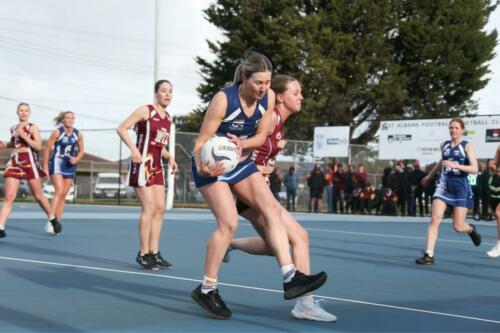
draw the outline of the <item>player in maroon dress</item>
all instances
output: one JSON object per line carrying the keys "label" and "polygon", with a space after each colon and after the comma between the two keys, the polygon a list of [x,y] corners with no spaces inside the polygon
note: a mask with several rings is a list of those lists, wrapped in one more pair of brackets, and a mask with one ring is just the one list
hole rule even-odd
{"label": "player in maroon dress", "polygon": [[46,176],[40,165],[38,158],[38,153],[42,148],[42,143],[39,131],[36,125],[29,122],[29,117],[31,113],[31,109],[27,103],[20,103],[17,108],[17,114],[19,118],[19,123],[11,127],[11,140],[6,144],[0,141],[0,148],[13,148],[4,173],[5,183],[5,192],[4,201],[0,215],[0,238],[6,236],[5,226],[22,179],[27,181],[36,200],[47,215],[49,219],[44,229],[50,233],[60,234],[62,227],[55,217],[49,202],[41,190],[41,178]]}
{"label": "player in maroon dress", "polygon": [[[264,144],[252,153],[252,158],[259,169],[267,180],[274,168],[276,157],[285,145],[283,126],[288,117],[300,111],[303,98],[300,83],[295,79],[286,75],[281,75],[273,79],[271,87],[276,95],[276,101],[273,116],[274,127],[269,129],[267,138]],[[274,255],[271,249],[264,240],[264,231],[265,221],[263,216],[255,210],[238,199],[237,206],[239,214],[249,220],[261,237],[251,237],[232,240],[228,251],[238,249],[251,254],[262,255]],[[298,270],[306,274],[310,274],[309,236],[307,232],[285,208],[281,207],[281,218],[285,225],[292,250],[293,262]],[[296,305],[291,312],[293,318],[320,321],[335,321],[336,317],[323,309],[317,300],[313,298],[311,293],[298,298]],[[223,261],[229,261],[229,251]]]}
{"label": "player in maroon dress", "polygon": [[[152,105],[147,105],[140,107],[121,123],[117,130],[120,137],[130,149],[131,155],[128,178],[129,186],[133,186],[142,207],[142,212],[139,223],[140,249],[136,261],[146,269],[155,270],[159,268],[172,268],[173,266],[160,255],[159,246],[165,208],[165,178],[162,158],[167,159],[172,171],[176,171],[177,165],[165,148],[169,141],[170,129],[172,120],[166,109],[172,100],[172,84],[166,80],[161,80],[155,83],[156,104]],[[133,143],[127,131],[132,126],[136,132],[137,136],[136,144]]]}

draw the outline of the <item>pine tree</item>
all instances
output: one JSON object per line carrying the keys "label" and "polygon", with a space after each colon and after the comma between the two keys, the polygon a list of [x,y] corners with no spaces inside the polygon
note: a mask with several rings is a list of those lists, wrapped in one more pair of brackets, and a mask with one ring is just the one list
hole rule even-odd
{"label": "pine tree", "polygon": [[[287,122],[286,131],[289,138],[311,140],[315,126],[347,125],[351,127],[351,142],[363,144],[373,139],[382,120],[456,116],[474,113],[475,102],[471,100],[473,93],[487,84],[488,60],[492,59],[497,36],[496,31],[488,33],[483,30],[490,14],[498,3],[491,0],[466,1],[462,0],[301,0],[219,0],[204,11],[207,19],[223,31],[226,38],[223,42],[207,42],[216,59],[212,62],[196,57],[204,81],[198,88],[198,92],[205,104],[219,90],[232,81],[233,73],[245,50],[253,49],[268,56],[275,67],[275,72],[295,76],[302,82],[305,99],[302,112]],[[200,127],[206,104],[189,115],[178,120],[181,130],[192,130]]]}

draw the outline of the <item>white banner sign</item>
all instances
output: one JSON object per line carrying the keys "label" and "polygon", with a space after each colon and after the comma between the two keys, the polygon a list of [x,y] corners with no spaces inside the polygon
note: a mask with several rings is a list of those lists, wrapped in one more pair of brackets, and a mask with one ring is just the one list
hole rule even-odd
{"label": "white banner sign", "polygon": [[348,157],[349,153],[349,126],[335,126],[333,127],[315,127],[314,132],[314,138],[313,153],[315,157]]}
{"label": "white banner sign", "polygon": [[[382,121],[379,132],[379,159],[416,159],[422,161],[438,161],[441,157],[440,145],[443,142],[450,139],[448,127],[450,119],[430,119],[398,121]],[[496,150],[500,142],[500,116],[478,116],[474,117],[463,118],[465,125],[464,139],[473,144],[477,157],[482,159],[493,158]]]}

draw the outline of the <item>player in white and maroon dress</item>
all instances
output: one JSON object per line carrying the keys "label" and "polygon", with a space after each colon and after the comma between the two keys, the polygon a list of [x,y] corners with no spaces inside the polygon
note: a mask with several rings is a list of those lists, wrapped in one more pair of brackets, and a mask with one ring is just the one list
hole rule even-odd
{"label": "player in white and maroon dress", "polygon": [[[156,104],[152,105],[146,105],[139,108],[120,124],[117,130],[118,134],[131,150],[131,158],[128,177],[128,184],[133,187],[142,206],[142,212],[139,223],[140,249],[136,259],[139,264],[146,269],[153,270],[160,268],[165,268],[169,269],[173,267],[170,263],[163,258],[159,250],[161,233],[165,208],[165,178],[162,158],[167,159],[173,173],[177,168],[176,163],[165,148],[169,141],[170,129],[172,122],[171,117],[166,110],[172,99],[172,84],[166,80],[159,80],[155,85]],[[137,135],[136,145],[132,141],[127,130],[133,127]]]}
{"label": "player in white and maroon dress", "polygon": [[19,123],[11,127],[11,140],[6,144],[0,141],[0,148],[12,148],[11,154],[4,173],[5,183],[5,193],[3,205],[0,214],[0,238],[6,237],[5,226],[22,179],[27,181],[36,200],[47,215],[49,219],[45,228],[50,228],[53,233],[59,234],[62,227],[55,217],[49,202],[42,192],[41,187],[41,178],[46,176],[40,165],[38,157],[38,153],[42,148],[42,141],[37,126],[29,122],[29,117],[31,113],[31,109],[27,103],[20,103],[17,108],[17,114],[19,118]]}
{"label": "player in white and maroon dress", "polygon": [[[303,98],[300,83],[292,77],[285,75],[279,75],[273,79],[271,89],[276,93],[276,101],[272,119],[274,126],[268,130],[269,134],[264,144],[253,152],[251,157],[257,167],[268,181],[270,175],[274,168],[276,157],[286,144],[284,136],[284,124],[288,117],[300,111]],[[274,255],[272,250],[264,240],[264,217],[256,210],[250,207],[240,200],[237,200],[238,213],[249,220],[261,237],[252,237],[233,239],[223,261],[229,262],[229,251],[237,249],[254,255]],[[281,218],[285,224],[292,251],[293,261],[298,270],[310,275],[309,237],[307,232],[284,207],[281,207]],[[313,298],[312,294],[306,294],[298,299],[291,313],[293,318],[320,321],[335,321],[337,317],[324,310],[318,301]]]}

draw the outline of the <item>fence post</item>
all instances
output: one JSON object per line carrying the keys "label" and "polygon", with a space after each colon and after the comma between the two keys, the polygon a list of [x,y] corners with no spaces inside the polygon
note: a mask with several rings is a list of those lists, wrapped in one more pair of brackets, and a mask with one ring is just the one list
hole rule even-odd
{"label": "fence post", "polygon": [[[175,187],[175,180],[174,175],[171,168],[169,163],[167,170],[167,178],[166,176],[167,184],[166,207],[167,210],[171,210],[173,207],[174,198],[175,190],[174,185]],[[174,123],[171,124],[169,143],[169,154],[171,159],[175,160],[176,134],[176,128]]]}
{"label": "fence post", "polygon": [[118,197],[118,205],[121,205],[121,189],[122,181],[121,177],[122,177],[121,173],[122,165],[122,141],[120,138],[119,145],[119,156],[118,175]]}
{"label": "fence post", "polygon": [[94,181],[93,178],[94,170],[94,161],[92,160],[90,160],[90,201],[92,204],[93,200],[93,185]]}

